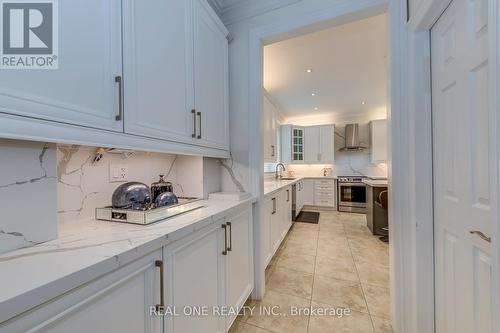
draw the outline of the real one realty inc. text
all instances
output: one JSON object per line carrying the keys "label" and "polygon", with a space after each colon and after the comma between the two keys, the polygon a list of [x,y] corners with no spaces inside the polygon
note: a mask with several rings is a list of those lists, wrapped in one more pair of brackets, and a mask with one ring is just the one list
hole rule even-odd
{"label": "real one realty inc. text", "polygon": [[248,315],[253,316],[255,315],[260,316],[329,316],[341,318],[345,316],[349,316],[352,311],[348,308],[324,307],[312,306],[308,307],[290,306],[285,308],[275,305],[267,306],[244,306],[240,307],[218,306],[168,306],[161,308],[151,306],[149,310],[151,316],[170,316],[174,317],[181,316],[191,316],[195,317],[212,316],[244,316]]}

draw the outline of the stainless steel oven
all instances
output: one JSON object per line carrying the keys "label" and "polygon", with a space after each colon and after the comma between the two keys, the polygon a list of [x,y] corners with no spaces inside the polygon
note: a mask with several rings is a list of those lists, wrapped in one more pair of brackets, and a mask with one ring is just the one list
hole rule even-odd
{"label": "stainless steel oven", "polygon": [[366,213],[366,186],[363,182],[363,177],[339,177],[337,184],[338,211],[358,213]]}

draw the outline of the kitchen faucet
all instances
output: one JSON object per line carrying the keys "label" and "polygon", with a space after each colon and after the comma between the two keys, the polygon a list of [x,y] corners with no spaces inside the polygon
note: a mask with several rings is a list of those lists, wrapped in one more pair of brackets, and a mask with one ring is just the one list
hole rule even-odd
{"label": "kitchen faucet", "polygon": [[[286,171],[285,167],[283,163],[278,163],[276,166],[275,174],[275,178],[278,179],[279,179],[283,178],[282,171]],[[279,173],[279,168],[281,166],[282,168],[282,170],[279,174],[278,171]]]}

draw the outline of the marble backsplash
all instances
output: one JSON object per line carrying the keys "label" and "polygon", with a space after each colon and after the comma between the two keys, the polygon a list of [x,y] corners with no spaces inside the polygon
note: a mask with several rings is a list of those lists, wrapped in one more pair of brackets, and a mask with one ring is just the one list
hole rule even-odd
{"label": "marble backsplash", "polygon": [[97,148],[89,147],[59,145],[57,149],[58,208],[59,222],[76,222],[93,218],[96,207],[110,206],[113,191],[124,182],[109,182],[110,164],[124,165],[128,168],[127,181],[138,181],[149,185],[158,180],[159,173],[165,175],[165,180],[172,182],[174,187],[174,192],[179,195],[185,195],[183,186],[177,182],[177,167],[176,163],[179,157],[175,155],[143,152],[113,151],[106,152],[100,160],[95,163],[94,159]]}
{"label": "marble backsplash", "polygon": [[7,140],[1,139],[0,144],[0,209],[2,213],[0,220],[0,253],[30,246],[53,239],[57,237],[57,184],[56,161],[56,145],[38,142]]}

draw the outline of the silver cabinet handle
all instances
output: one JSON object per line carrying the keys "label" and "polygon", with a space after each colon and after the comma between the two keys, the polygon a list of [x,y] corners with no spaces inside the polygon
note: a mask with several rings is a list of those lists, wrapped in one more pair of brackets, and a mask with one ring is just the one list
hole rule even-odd
{"label": "silver cabinet handle", "polygon": [[286,192],[287,190],[287,202],[291,201],[290,200],[290,190],[287,189]]}
{"label": "silver cabinet handle", "polygon": [[197,116],[199,117],[199,136],[198,134],[197,139],[201,139],[202,137],[202,114],[201,112],[197,112]]}
{"label": "silver cabinet handle", "polygon": [[274,157],[275,157],[275,147],[276,146],[272,145],[271,144],[272,152],[271,156]]}
{"label": "silver cabinet handle", "polygon": [[123,80],[121,76],[116,76],[115,78],[115,82],[118,83],[119,94],[118,99],[119,104],[118,102],[119,111],[115,118],[116,121],[122,121],[123,117]]}
{"label": "silver cabinet handle", "polygon": [[164,266],[162,261],[161,260],[157,260],[154,265],[160,269],[160,304],[156,304],[156,311],[160,313],[164,313],[165,309],[164,294]]}
{"label": "silver cabinet handle", "polygon": [[195,109],[192,109],[191,112],[193,116],[193,129],[192,138],[195,138],[196,136],[196,113]]}
{"label": "silver cabinet handle", "polygon": [[228,254],[227,239],[227,225],[225,224],[223,224],[222,227],[224,230],[224,250],[222,252],[223,255],[227,255]]}
{"label": "silver cabinet handle", "polygon": [[272,198],[273,205],[273,209],[272,214],[274,215],[276,212],[276,198]]}
{"label": "silver cabinet handle", "polygon": [[489,243],[491,243],[491,237],[490,237],[486,235],[482,232],[480,231],[474,230],[469,232],[471,233],[469,234],[474,234],[478,236],[485,241]]}
{"label": "silver cabinet handle", "polygon": [[227,251],[232,251],[232,223],[230,222],[228,222],[226,223],[229,228],[229,246],[227,247]]}

